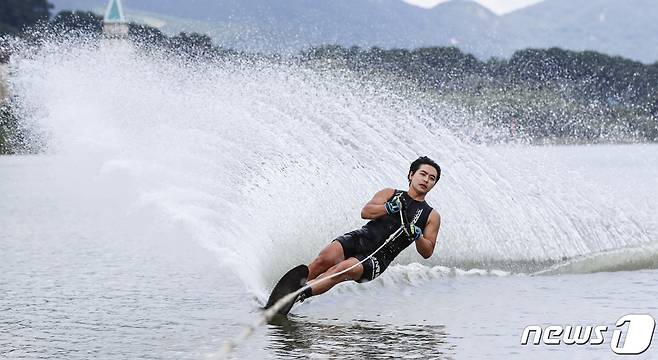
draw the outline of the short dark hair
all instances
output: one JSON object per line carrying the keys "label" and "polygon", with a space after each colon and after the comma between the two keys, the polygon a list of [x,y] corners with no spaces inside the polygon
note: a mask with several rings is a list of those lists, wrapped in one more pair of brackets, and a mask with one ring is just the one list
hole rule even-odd
{"label": "short dark hair", "polygon": [[424,164],[429,165],[435,168],[437,172],[437,177],[436,181],[438,181],[441,175],[441,169],[439,165],[427,156],[422,156],[412,162],[409,170],[409,174],[415,173],[419,168],[420,166]]}

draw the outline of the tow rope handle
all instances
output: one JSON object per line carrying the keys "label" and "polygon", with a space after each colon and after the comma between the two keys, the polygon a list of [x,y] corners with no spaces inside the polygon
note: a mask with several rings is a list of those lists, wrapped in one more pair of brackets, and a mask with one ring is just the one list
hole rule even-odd
{"label": "tow rope handle", "polygon": [[403,230],[407,236],[410,236],[408,227],[409,221],[406,212],[406,201],[402,201],[401,198],[404,192],[400,192],[396,197],[398,202],[400,203],[400,209],[399,213],[400,213],[401,226]]}

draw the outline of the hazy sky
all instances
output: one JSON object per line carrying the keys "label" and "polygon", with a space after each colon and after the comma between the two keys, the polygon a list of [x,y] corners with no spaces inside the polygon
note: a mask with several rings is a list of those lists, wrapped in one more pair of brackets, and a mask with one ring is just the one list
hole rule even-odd
{"label": "hazy sky", "polygon": [[[533,4],[543,1],[544,0],[473,0],[488,8],[494,12],[498,14],[502,14],[510,12],[514,10],[522,8],[527,6]],[[405,2],[416,5],[424,7],[431,7],[435,5],[450,0],[404,0]]]}

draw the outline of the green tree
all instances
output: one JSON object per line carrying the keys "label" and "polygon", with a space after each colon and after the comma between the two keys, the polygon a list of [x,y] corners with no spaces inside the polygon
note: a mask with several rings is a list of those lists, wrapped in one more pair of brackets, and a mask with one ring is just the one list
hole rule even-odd
{"label": "green tree", "polygon": [[168,37],[159,30],[148,25],[129,23],[129,33],[132,39],[141,44],[152,45],[163,45],[167,43]]}
{"label": "green tree", "polygon": [[0,34],[18,34],[23,28],[37,24],[39,22],[44,22],[48,21],[53,5],[46,0],[0,0]]}
{"label": "green tree", "polygon": [[78,31],[88,33],[101,33],[102,31],[103,18],[91,12],[75,11],[70,11],[66,10],[58,13],[50,22],[50,26],[57,32],[63,32]]}
{"label": "green tree", "polygon": [[212,39],[208,36],[203,34],[182,32],[170,39],[170,46],[175,49],[180,51],[188,55],[208,55],[213,49]]}

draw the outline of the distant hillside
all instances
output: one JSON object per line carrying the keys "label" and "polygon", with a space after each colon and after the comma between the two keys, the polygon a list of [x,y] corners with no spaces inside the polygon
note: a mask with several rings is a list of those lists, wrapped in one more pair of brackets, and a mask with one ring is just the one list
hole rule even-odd
{"label": "distant hillside", "polygon": [[[156,25],[166,32],[195,31],[209,34],[221,45],[241,49],[263,51],[295,51],[313,45],[327,44],[356,45],[363,47],[405,48],[454,45],[481,58],[494,56],[508,57],[516,50],[531,47],[558,47],[575,50],[593,50],[650,63],[658,60],[658,33],[658,3],[652,0],[548,0],[500,17],[473,1],[454,0],[429,9],[418,8],[398,0],[279,0],[275,1],[257,0],[123,0],[129,17]],[[52,0],[57,9],[79,9],[103,11],[106,0]]]}
{"label": "distant hillside", "polygon": [[658,61],[658,22],[658,3],[654,0],[547,0],[532,6],[503,16],[503,31],[510,43],[506,50],[509,54],[517,49],[528,46],[545,48],[555,46],[575,50],[594,50],[613,55],[618,55],[649,63]]}

